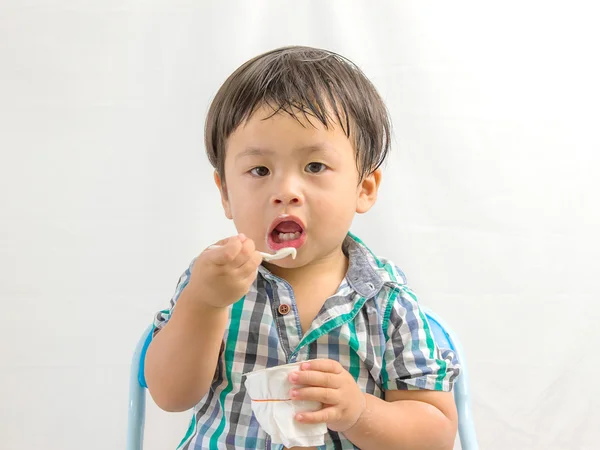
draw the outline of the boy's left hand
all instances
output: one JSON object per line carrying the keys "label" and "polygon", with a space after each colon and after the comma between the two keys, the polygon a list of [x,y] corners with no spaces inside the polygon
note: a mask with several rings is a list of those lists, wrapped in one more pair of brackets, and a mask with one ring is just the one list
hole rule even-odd
{"label": "boy's left hand", "polygon": [[301,388],[292,388],[290,395],[293,400],[309,400],[321,402],[324,407],[319,411],[296,414],[296,420],[303,423],[326,423],[329,429],[338,432],[346,431],[356,424],[366,407],[366,400],[365,395],[360,389],[352,376],[336,361],[328,359],[320,359],[304,363],[300,366],[300,370],[289,374],[289,381],[296,385],[305,385]]}

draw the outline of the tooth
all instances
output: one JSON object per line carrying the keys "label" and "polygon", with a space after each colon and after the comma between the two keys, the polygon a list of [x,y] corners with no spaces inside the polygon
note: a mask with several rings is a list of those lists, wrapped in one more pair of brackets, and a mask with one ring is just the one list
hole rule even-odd
{"label": "tooth", "polygon": [[300,232],[297,232],[293,233],[279,233],[278,236],[281,241],[288,241],[292,240],[297,239],[301,236],[301,233]]}

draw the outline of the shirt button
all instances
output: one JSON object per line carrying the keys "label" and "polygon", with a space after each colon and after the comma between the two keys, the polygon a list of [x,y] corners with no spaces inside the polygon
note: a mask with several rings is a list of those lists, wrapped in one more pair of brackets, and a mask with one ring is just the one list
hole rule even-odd
{"label": "shirt button", "polygon": [[282,315],[287,315],[290,311],[290,306],[286,304],[280,304],[278,308],[278,312]]}

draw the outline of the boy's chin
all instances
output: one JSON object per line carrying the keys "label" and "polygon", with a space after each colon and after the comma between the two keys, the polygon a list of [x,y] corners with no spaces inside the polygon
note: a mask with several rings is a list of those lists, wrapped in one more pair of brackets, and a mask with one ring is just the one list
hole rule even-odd
{"label": "boy's chin", "polygon": [[264,263],[267,267],[267,268],[271,267],[275,267],[285,269],[292,269],[300,267],[302,264],[299,263],[298,259],[293,259],[290,257],[284,259],[265,262]]}

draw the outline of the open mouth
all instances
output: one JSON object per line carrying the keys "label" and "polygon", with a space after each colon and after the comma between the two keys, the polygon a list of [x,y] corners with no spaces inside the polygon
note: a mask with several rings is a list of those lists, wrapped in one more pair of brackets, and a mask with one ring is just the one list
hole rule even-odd
{"label": "open mouth", "polygon": [[299,248],[304,243],[306,236],[302,222],[297,218],[293,216],[281,216],[274,221],[270,228],[270,231],[267,237],[267,242],[269,247],[274,250],[278,250],[287,247]]}

